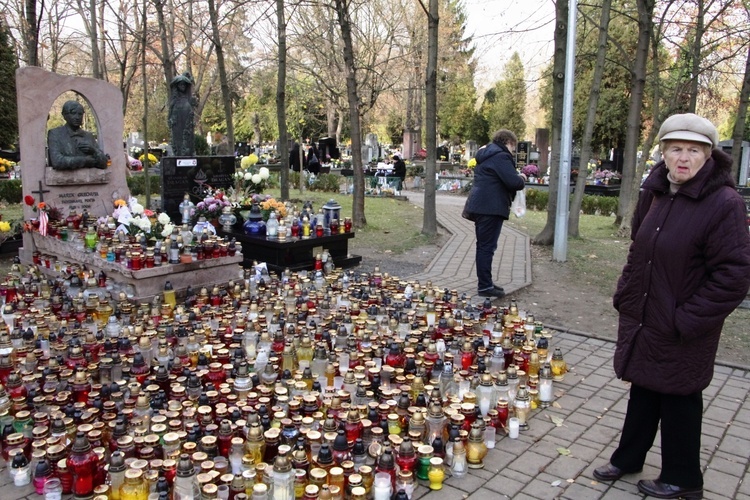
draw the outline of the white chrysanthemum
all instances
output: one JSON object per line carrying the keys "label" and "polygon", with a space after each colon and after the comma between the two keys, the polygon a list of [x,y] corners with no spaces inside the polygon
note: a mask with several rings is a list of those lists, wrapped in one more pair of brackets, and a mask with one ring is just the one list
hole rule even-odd
{"label": "white chrysanthemum", "polygon": [[142,214],[144,210],[144,208],[141,204],[137,203],[136,203],[132,205],[131,210],[134,215]]}
{"label": "white chrysanthemum", "polygon": [[251,179],[254,184],[260,184],[263,180],[260,174],[253,174]]}
{"label": "white chrysanthemum", "polygon": [[147,232],[150,231],[151,227],[151,221],[146,217],[138,217],[140,218],[136,219],[136,223],[140,229]]}
{"label": "white chrysanthemum", "polygon": [[244,180],[249,181],[252,179],[253,175],[252,173],[248,172],[244,174]]}
{"label": "white chrysanthemum", "polygon": [[165,238],[170,236],[171,235],[174,228],[174,224],[170,223],[168,223],[164,225],[164,229],[162,230],[161,235]]}
{"label": "white chrysanthemum", "polygon": [[170,217],[165,213],[160,213],[158,216],[158,222],[162,225],[166,225],[170,223]]}
{"label": "white chrysanthemum", "polygon": [[269,177],[270,176],[270,172],[268,168],[266,167],[262,167],[259,169],[259,173],[260,177],[264,180],[267,180]]}

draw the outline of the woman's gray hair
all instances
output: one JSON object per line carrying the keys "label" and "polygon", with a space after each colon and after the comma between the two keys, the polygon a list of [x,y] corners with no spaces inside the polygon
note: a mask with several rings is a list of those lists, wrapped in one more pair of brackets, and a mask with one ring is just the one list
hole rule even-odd
{"label": "woman's gray hair", "polygon": [[510,143],[517,144],[518,142],[517,136],[512,132],[506,129],[501,129],[494,133],[492,140],[492,142],[506,146]]}

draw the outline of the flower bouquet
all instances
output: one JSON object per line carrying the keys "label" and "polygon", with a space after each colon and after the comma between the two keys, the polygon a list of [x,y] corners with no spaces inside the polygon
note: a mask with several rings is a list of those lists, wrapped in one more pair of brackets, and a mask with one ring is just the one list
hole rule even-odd
{"label": "flower bouquet", "polygon": [[528,177],[539,177],[539,168],[537,165],[533,164],[527,164],[521,169],[521,173],[522,173]]}
{"label": "flower bouquet", "polygon": [[151,211],[146,209],[139,203],[135,197],[131,197],[127,202],[121,199],[115,200],[115,208],[112,215],[117,224],[115,232],[134,237],[143,234],[148,238],[163,239],[170,235],[174,226],[169,219],[169,216],[165,214],[160,214],[155,219],[155,214]]}
{"label": "flower bouquet", "polygon": [[232,204],[226,195],[220,190],[209,191],[209,193],[203,200],[196,204],[193,210],[193,215],[196,219],[203,217],[209,221],[217,218],[222,214],[224,207],[231,206]]}
{"label": "flower bouquet", "polygon": [[270,172],[267,167],[257,167],[258,156],[253,153],[242,158],[240,163],[241,169],[235,173],[235,184],[230,190],[228,195],[232,203],[239,206],[250,204],[252,195],[262,193],[267,187],[267,181],[270,176]]}

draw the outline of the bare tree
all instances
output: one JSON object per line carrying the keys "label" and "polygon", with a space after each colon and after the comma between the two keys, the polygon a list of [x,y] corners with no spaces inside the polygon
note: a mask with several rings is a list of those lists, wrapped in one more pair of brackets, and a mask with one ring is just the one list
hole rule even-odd
{"label": "bare tree", "polygon": [[637,0],[638,20],[638,40],[631,75],[631,85],[630,102],[628,112],[623,164],[622,183],[615,225],[619,225],[622,234],[629,234],[631,221],[625,217],[629,210],[629,205],[636,195],[638,191],[632,187],[636,183],[635,175],[638,146],[640,142],[641,116],[645,88],[650,39],[652,34],[655,0]]}
{"label": "bare tree", "polygon": [[221,89],[227,132],[228,141],[234,148],[234,127],[232,117],[232,105],[224,57],[224,52],[219,27],[218,14],[214,0],[208,0],[208,4],[212,31],[212,41],[215,49]]}
{"label": "bare tree", "polygon": [[750,46],[749,44],[745,68],[743,81],[740,94],[735,123],[732,136],[732,176],[736,179],[739,173],[742,141],[747,117],[748,105],[750,102]]}
{"label": "bare tree", "polygon": [[83,0],[76,0],[76,9],[80,16],[82,22],[84,26],[84,30],[89,37],[90,47],[92,75],[96,79],[102,79],[103,72],[102,71],[103,63],[100,56],[99,33],[99,25],[97,19],[97,7],[96,0],[90,0],[85,5]]}
{"label": "bare tree", "polygon": [[[26,57],[26,61],[29,66],[40,66],[39,62],[38,53],[39,49],[40,27],[41,17],[37,12],[37,0],[25,0],[24,7],[24,13],[22,29],[24,52]],[[44,9],[44,1],[42,0],[41,8]]]}
{"label": "bare tree", "polygon": [[547,208],[547,218],[545,226],[539,234],[532,238],[532,244],[549,245],[554,244],[559,177],[561,146],[562,115],[564,91],[565,61],[566,57],[565,53],[568,25],[567,21],[568,15],[568,2],[559,0],[556,4],[556,25],[554,37],[554,50],[552,74],[552,132],[549,189],[549,196]]}
{"label": "bare tree", "polygon": [[349,106],[349,115],[352,145],[352,166],[354,173],[354,188],[352,206],[352,221],[355,228],[362,228],[367,224],[364,209],[364,177],[361,146],[360,103],[352,37],[352,29],[349,8],[350,4],[348,0],[335,0],[335,8],[342,37],[346,76],[347,92],[347,99]]}
{"label": "bare tree", "polygon": [[281,157],[281,197],[284,201],[289,199],[289,166],[288,162],[289,156],[289,150],[287,126],[286,121],[286,76],[287,62],[286,23],[284,9],[284,0],[276,0],[277,22],[278,54],[278,70],[276,98],[277,115],[279,134],[279,142],[278,146]]}
{"label": "bare tree", "polygon": [[590,92],[586,120],[583,133],[579,166],[579,173],[576,183],[575,192],[571,204],[569,216],[568,234],[573,237],[579,237],[579,228],[580,210],[586,183],[586,177],[583,173],[587,167],[591,154],[591,141],[593,134],[600,92],[602,78],[607,50],[607,40],[612,0],[602,0],[599,24],[599,32],[596,59]]}
{"label": "bare tree", "polygon": [[425,112],[427,153],[425,167],[425,187],[423,221],[422,233],[430,236],[437,235],[436,209],[436,180],[437,142],[437,68],[439,19],[438,6],[438,0],[430,0],[427,14],[428,24],[428,44],[425,86],[425,94],[426,108]]}

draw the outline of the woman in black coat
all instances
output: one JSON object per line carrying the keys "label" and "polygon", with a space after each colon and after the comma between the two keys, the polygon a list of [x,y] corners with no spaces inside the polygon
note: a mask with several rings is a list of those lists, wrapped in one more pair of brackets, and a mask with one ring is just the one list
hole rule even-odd
{"label": "woman in black coat", "polygon": [[300,143],[294,142],[289,154],[289,164],[291,169],[296,172],[300,172],[301,166]]}
{"label": "woman in black coat", "polygon": [[492,263],[503,223],[509,216],[511,203],[517,192],[525,187],[525,175],[517,173],[513,154],[518,141],[514,133],[507,130],[500,130],[494,134],[492,142],[478,150],[475,156],[477,163],[475,169],[473,185],[465,206],[465,211],[475,223],[476,247],[476,272],[478,280],[478,294],[483,297],[501,297],[505,295],[504,290],[493,283]]}
{"label": "woman in black coat", "polygon": [[640,472],[661,424],[661,473],[658,479],[638,481],[640,493],[659,498],[702,498],[703,482],[700,461],[703,404],[702,391],[711,383],[714,363],[724,320],[744,299],[750,286],[750,243],[744,202],[737,192],[731,174],[731,158],[716,148],[719,134],[711,122],[693,113],[669,116],[658,133],[664,160],[655,166],[644,183],[632,224],[632,245],[612,302],[620,315],[614,365],[616,376],[631,383],[630,398],[619,444],[608,464],[594,470],[594,476],[601,481],[615,481],[625,474]]}

